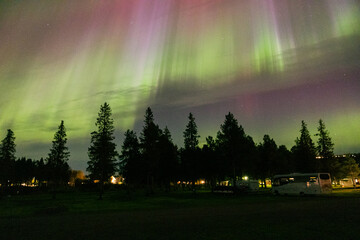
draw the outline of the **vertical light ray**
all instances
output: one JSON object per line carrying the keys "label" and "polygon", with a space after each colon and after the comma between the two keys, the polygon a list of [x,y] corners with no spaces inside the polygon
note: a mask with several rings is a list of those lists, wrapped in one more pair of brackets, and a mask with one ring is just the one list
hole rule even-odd
{"label": "vertical light ray", "polygon": [[[82,1],[9,1],[0,1],[0,129],[12,127],[19,141],[49,142],[60,120],[64,120],[69,130],[69,138],[88,138],[100,104],[106,101],[112,106],[117,130],[133,128],[135,123],[140,121],[145,107],[153,105],[174,111],[178,108],[192,111],[195,107],[207,115],[214,104],[225,113],[231,109],[250,122],[256,122],[259,130],[270,128],[271,124],[262,113],[267,111],[261,96],[265,92],[277,97],[277,91],[295,88],[300,97],[294,100],[293,96],[286,94],[273,110],[279,114],[297,118],[318,116],[318,99],[312,99],[311,107],[304,107],[310,95],[306,87],[319,82],[331,87],[335,80],[342,82],[338,89],[348,89],[349,97],[324,95],[324,112],[333,126],[348,133],[347,144],[356,137],[341,126],[341,120],[350,125],[359,120],[359,115],[349,113],[359,111],[358,98],[351,92],[359,88],[357,84],[359,60],[360,5],[358,0],[337,1],[247,0],[186,0]],[[288,101],[301,110],[296,114],[285,107]],[[223,114],[214,108],[212,114],[222,118]],[[203,126],[213,126],[206,132],[217,131],[213,125],[207,122]],[[331,104],[334,97],[339,104]],[[351,106],[346,112],[342,106]],[[281,136],[286,133],[279,130]]]}
{"label": "vertical light ray", "polygon": [[277,24],[276,20],[274,16],[274,7],[272,1],[270,1],[265,4],[260,4],[253,7],[251,11],[254,11],[253,16],[256,16],[255,12],[260,11],[261,17],[253,20],[256,22],[253,32],[254,46],[253,60],[254,67],[256,72],[260,73],[264,72],[273,73],[280,72],[284,70],[284,64],[281,55],[282,53],[280,43],[278,39],[278,35]]}
{"label": "vertical light ray", "polygon": [[360,6],[355,4],[357,1],[341,1],[339,2],[331,2],[334,4],[329,4],[329,8],[331,9],[332,18],[333,22],[333,27],[334,35],[338,37],[341,36],[351,35],[360,33]]}

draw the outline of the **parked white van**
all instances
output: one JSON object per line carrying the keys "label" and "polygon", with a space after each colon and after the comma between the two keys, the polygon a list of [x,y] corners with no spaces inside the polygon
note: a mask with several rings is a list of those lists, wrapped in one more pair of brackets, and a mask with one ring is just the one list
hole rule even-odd
{"label": "parked white van", "polygon": [[298,194],[302,195],[307,194],[316,194],[331,193],[332,189],[330,174],[328,173],[291,173],[293,174],[276,175],[273,177],[272,186],[272,190],[274,194]]}

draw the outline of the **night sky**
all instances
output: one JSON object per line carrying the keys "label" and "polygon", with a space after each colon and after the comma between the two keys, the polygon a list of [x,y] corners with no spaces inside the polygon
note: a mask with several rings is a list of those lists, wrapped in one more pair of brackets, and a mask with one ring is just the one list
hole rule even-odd
{"label": "night sky", "polygon": [[149,106],[153,109],[155,120],[162,128],[168,126],[175,143],[182,147],[182,134],[188,121],[189,112],[194,113],[203,144],[207,135],[215,136],[226,114],[231,111],[248,134],[259,144],[264,134],[269,134],[279,145],[284,144],[290,149],[299,135],[301,120],[307,122],[311,134],[315,135],[319,118],[323,119],[335,145],[335,153],[360,152],[360,1],[349,1],[239,0],[146,0],[140,1],[56,0],[24,1],[0,1],[0,139],[4,138],[8,127],[16,133],[17,157],[25,156],[36,159],[47,156],[57,127],[64,120],[68,136],[68,146],[71,153],[69,164],[74,169],[86,170],[87,149],[90,144],[90,133],[96,129],[94,124],[101,104],[107,101],[112,107],[116,130],[116,143],[120,153],[124,130],[133,129],[140,135],[145,109]]}

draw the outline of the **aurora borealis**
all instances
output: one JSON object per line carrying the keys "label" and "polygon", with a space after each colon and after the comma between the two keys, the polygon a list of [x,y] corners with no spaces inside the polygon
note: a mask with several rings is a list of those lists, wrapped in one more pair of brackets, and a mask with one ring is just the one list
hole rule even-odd
{"label": "aurora borealis", "polygon": [[65,121],[71,154],[70,167],[85,170],[91,131],[95,130],[94,124],[100,105],[107,101],[112,107],[116,130],[116,142],[119,151],[124,131],[129,128],[140,132],[146,107],[150,106],[153,110],[156,122],[162,127],[168,126],[175,142],[182,147],[182,133],[186,125],[188,112],[194,113],[202,141],[209,135],[215,136],[226,114],[231,110],[245,130],[256,142],[260,142],[264,134],[269,134],[279,145],[284,144],[290,149],[299,133],[301,119],[307,122],[311,134],[315,134],[318,120],[323,119],[335,145],[335,153],[360,152],[360,1],[346,0],[321,1],[269,0],[136,0],[102,1],[98,0],[60,1],[53,0],[0,1],[0,138],[5,137],[7,127],[15,132],[18,157],[25,156],[38,159],[47,155],[55,131],[61,120]]}

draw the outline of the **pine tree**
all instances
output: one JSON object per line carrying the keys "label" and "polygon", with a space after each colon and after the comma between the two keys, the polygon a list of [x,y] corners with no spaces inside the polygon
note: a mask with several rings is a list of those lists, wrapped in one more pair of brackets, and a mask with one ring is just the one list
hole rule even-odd
{"label": "pine tree", "polygon": [[224,175],[224,165],[221,161],[222,159],[220,153],[218,143],[212,136],[208,136],[206,139],[206,143],[203,147],[201,151],[202,160],[201,165],[203,169],[203,173],[205,177],[209,182],[212,190],[213,191],[216,186],[216,183],[218,179],[223,179]]}
{"label": "pine tree", "polygon": [[316,149],[309,132],[307,128],[307,124],[303,121],[302,120],[301,125],[300,134],[301,132],[300,138],[295,139],[295,145],[292,149],[293,156],[295,161],[296,169],[297,171],[304,172],[311,172],[315,171],[316,167],[315,161],[316,159]]}
{"label": "pine tree", "polygon": [[293,162],[292,155],[291,151],[287,149],[285,145],[280,145],[278,148],[278,153],[277,162],[276,171],[273,173],[277,174],[295,172],[295,167]]}
{"label": "pine tree", "polygon": [[163,130],[159,140],[158,150],[159,164],[159,183],[163,186],[165,186],[165,190],[168,191],[170,190],[170,182],[175,181],[177,166],[178,168],[178,154],[176,145],[173,143],[170,131],[166,126],[164,130]]}
{"label": "pine tree", "polygon": [[155,190],[153,190],[155,182],[155,177],[158,172],[158,144],[161,133],[159,126],[154,122],[154,118],[153,113],[149,106],[146,110],[143,130],[140,135],[140,143],[142,159],[143,163],[143,167],[145,171],[146,187],[147,194],[151,194]]}
{"label": "pine tree", "polygon": [[116,158],[118,154],[116,150],[116,144],[113,142],[114,138],[114,131],[113,120],[111,117],[111,109],[108,103],[105,102],[100,108],[95,126],[99,129],[91,133],[91,144],[88,150],[88,154],[89,158],[87,171],[90,172],[90,178],[93,180],[99,180],[100,188],[100,192],[99,199],[102,199],[103,191],[103,186],[110,178],[116,171]]}
{"label": "pine tree", "polygon": [[188,117],[189,121],[183,134],[184,138],[184,149],[182,149],[181,154],[182,165],[186,180],[191,181],[193,190],[195,191],[195,182],[198,175],[199,170],[198,155],[200,154],[200,150],[198,146],[199,142],[199,137],[197,127],[194,116],[190,112]]}
{"label": "pine tree", "polygon": [[130,185],[139,185],[144,183],[144,169],[142,165],[140,151],[140,145],[137,137],[134,131],[127,130],[125,133],[125,138],[122,147],[120,158],[120,171],[123,175],[127,184]]}
{"label": "pine tree", "polygon": [[319,136],[317,143],[317,151],[320,158],[319,170],[322,171],[328,172],[329,170],[333,175],[338,170],[333,167],[337,164],[334,164],[335,159],[334,156],[334,145],[329,135],[330,135],[328,130],[327,132],[324,122],[320,119],[319,121],[318,132],[315,136]]}
{"label": "pine tree", "polygon": [[[66,129],[64,125],[64,121],[62,121],[58,128],[58,130],[54,135],[54,139],[52,142],[52,148],[51,148],[47,158],[46,168],[48,172],[48,179],[50,184],[56,189],[60,184],[64,184],[68,182],[70,168],[67,162],[69,159],[70,153],[66,145],[67,141]],[[55,195],[52,196],[55,198]]]}
{"label": "pine tree", "polygon": [[276,144],[274,140],[268,135],[264,135],[263,139],[263,143],[262,143],[258,146],[260,155],[258,168],[259,172],[259,175],[264,183],[264,187],[266,187],[266,178],[271,177],[274,175],[277,157],[278,157],[278,149]]}
{"label": "pine tree", "polygon": [[1,141],[0,150],[0,184],[5,187],[13,180],[14,174],[14,168],[16,157],[15,158],[16,149],[14,132],[10,129],[9,130],[8,128],[6,137]]}
{"label": "pine tree", "polygon": [[225,117],[224,123],[220,126],[220,130],[217,135],[217,140],[218,138],[220,148],[222,152],[224,163],[228,167],[227,171],[227,175],[233,179],[233,186],[236,186],[236,179],[239,174],[241,178],[244,163],[245,151],[246,140],[246,136],[243,128],[239,125],[237,120],[230,111]]}
{"label": "pine tree", "polygon": [[36,161],[36,164],[35,177],[39,184],[39,186],[42,186],[44,182],[45,181],[46,181],[48,174],[47,176],[47,171],[45,163],[43,158],[39,159],[41,160]]}
{"label": "pine tree", "polygon": [[15,183],[18,185],[23,184],[21,183],[29,184],[35,176],[36,175],[35,170],[36,169],[35,162],[30,159],[25,158],[27,157],[23,157],[18,159],[15,161],[15,169],[14,173],[15,173],[14,179],[14,183]]}
{"label": "pine tree", "polygon": [[189,118],[188,116],[189,121],[183,134],[184,138],[184,146],[185,150],[194,150],[198,147],[199,141],[199,137],[197,127],[195,120],[195,119],[192,114],[193,113],[189,113]]}

